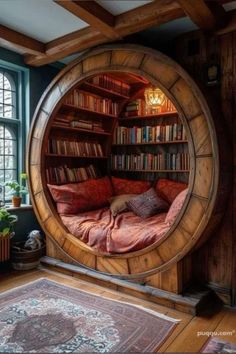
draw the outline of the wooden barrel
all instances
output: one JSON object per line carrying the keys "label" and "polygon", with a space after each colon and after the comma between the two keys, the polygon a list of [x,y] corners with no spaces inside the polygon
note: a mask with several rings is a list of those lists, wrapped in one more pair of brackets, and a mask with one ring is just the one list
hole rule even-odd
{"label": "wooden barrel", "polygon": [[[26,250],[22,249],[24,245],[25,242],[15,242],[11,248],[11,260],[13,269],[18,270],[29,270],[34,268],[38,266],[40,261],[40,259],[45,253],[45,245],[41,248],[34,250]],[[15,246],[21,250],[17,250],[13,247]]]}
{"label": "wooden barrel", "polygon": [[[32,203],[39,222],[47,237],[53,241],[54,247],[68,255],[73,261],[98,271],[119,275],[131,278],[150,275],[167,269],[178,262],[187,254],[204,242],[214,230],[219,223],[225,210],[231,172],[230,161],[231,156],[225,136],[220,110],[216,102],[211,103],[206,93],[201,90],[184,69],[171,59],[159,52],[141,46],[121,44],[101,47],[86,53],[62,70],[49,86],[42,97],[36,110],[31,128],[28,146],[27,161],[27,172],[29,176],[29,185]],[[187,134],[190,157],[190,171],[188,195],[181,211],[168,233],[159,241],[140,251],[119,255],[104,255],[97,252],[70,234],[61,221],[47,189],[44,160],[50,126],[53,119],[65,95],[69,93],[74,87],[93,75],[115,71],[122,72],[127,72],[142,76],[154,85],[160,87],[176,107],[184,125]]]}

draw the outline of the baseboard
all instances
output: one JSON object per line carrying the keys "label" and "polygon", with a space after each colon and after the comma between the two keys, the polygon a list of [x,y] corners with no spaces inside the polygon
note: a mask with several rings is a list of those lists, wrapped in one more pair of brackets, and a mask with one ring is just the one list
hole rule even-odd
{"label": "baseboard", "polygon": [[57,259],[45,256],[41,258],[41,264],[52,269],[82,280],[84,280],[95,284],[140,298],[171,308],[193,315],[201,315],[204,313],[205,309],[209,307],[209,302],[213,302],[214,300],[209,291],[201,292],[199,297],[188,295],[189,296],[179,295],[147,285],[116,278],[116,277],[105,274],[76,265],[69,264]]}

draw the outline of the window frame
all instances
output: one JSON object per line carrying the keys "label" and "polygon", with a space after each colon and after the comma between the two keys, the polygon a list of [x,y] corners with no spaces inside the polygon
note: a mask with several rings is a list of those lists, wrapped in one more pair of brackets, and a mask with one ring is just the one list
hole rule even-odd
{"label": "window frame", "polygon": [[[12,103],[16,105],[15,106],[14,118],[0,117],[0,124],[7,126],[16,133],[16,149],[17,153],[16,162],[16,177],[19,182],[21,172],[25,171],[26,166],[25,161],[26,151],[27,135],[29,131],[30,120],[29,91],[29,69],[9,62],[4,61],[0,59],[0,72],[6,73],[6,75],[11,84],[14,83],[15,89],[15,102]],[[6,207],[10,206],[10,200],[6,200],[5,205]],[[23,202],[29,202],[29,198],[25,198]]]}

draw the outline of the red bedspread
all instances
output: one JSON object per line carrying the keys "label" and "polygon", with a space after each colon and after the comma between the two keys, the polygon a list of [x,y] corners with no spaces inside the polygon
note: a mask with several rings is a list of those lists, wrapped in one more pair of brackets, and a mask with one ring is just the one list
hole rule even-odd
{"label": "red bedspread", "polygon": [[61,215],[61,218],[64,224],[73,235],[93,248],[106,253],[123,253],[140,250],[152,244],[158,240],[169,230],[170,226],[164,223],[166,214],[164,213],[156,215],[146,219],[143,219],[131,212],[125,212],[113,217],[109,208],[103,208],[97,210],[86,212],[76,215]]}

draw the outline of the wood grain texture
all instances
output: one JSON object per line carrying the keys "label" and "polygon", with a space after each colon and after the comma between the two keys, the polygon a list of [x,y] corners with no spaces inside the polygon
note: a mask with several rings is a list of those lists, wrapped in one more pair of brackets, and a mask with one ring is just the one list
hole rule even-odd
{"label": "wood grain texture", "polygon": [[109,12],[104,8],[94,1],[81,1],[66,0],[68,1],[60,0],[54,0],[57,4],[61,6],[91,26],[91,28],[95,28],[104,35],[110,39],[116,40],[121,39],[120,35],[114,30],[115,21],[115,17]]}
{"label": "wood grain texture", "polygon": [[208,5],[204,0],[197,0],[199,1],[191,0],[178,0],[178,2],[184,11],[190,18],[200,29],[209,30],[222,27],[226,24],[226,13],[224,9],[220,4],[216,3],[212,6]]}
{"label": "wood grain texture", "polygon": [[[235,44],[234,40],[235,36],[235,32],[226,34],[222,31],[217,32],[223,34],[218,37],[213,34],[206,34],[200,31],[191,33],[180,36],[176,44],[178,61],[188,70],[193,77],[205,85],[204,76],[198,74],[202,72],[204,65],[207,61],[211,61],[213,57],[220,64],[221,72],[221,84],[207,88],[211,91],[214,101],[220,103],[222,112],[220,116],[220,121],[215,123],[217,131],[217,138],[221,147],[219,153],[224,155],[224,157],[220,156],[220,173],[227,173],[224,178],[225,182],[221,184],[221,189],[218,194],[221,194],[221,201],[216,199],[215,209],[220,208],[222,214],[222,206],[225,210],[225,215],[218,229],[214,231],[211,239],[197,251],[192,254],[193,275],[193,279],[202,282],[208,282],[222,299],[228,304],[235,303],[236,299],[234,294],[236,290],[235,275],[235,249],[236,245],[235,240],[235,215],[236,211],[235,204],[235,192],[231,193],[231,198],[227,198],[228,194],[235,190],[236,183],[235,172],[232,171],[232,156],[236,133],[235,128],[235,112],[236,72],[235,67],[236,61]],[[188,44],[192,39],[199,40],[199,52],[192,56],[188,56]],[[201,124],[194,119],[190,121],[190,125],[196,125],[195,133],[198,135],[197,128],[201,128]],[[215,218],[212,218],[210,227],[214,227],[215,219],[217,224],[217,210],[215,210]],[[203,154],[210,150],[207,146],[207,150],[203,149]],[[225,195],[226,201],[221,203]],[[225,136],[220,133],[223,129]],[[228,149],[227,153],[224,152],[224,148]],[[217,118],[214,114],[214,122]],[[224,163],[225,159],[227,162],[225,167]],[[213,151],[213,159],[215,155]]]}
{"label": "wood grain texture", "polygon": [[[218,211],[217,218],[214,219],[214,204],[224,178],[220,174],[218,154],[220,147],[215,136],[214,124],[210,110],[202,93],[186,72],[169,58],[160,53],[141,47],[119,45],[99,48],[82,56],[62,71],[54,80],[43,97],[34,118],[32,127],[27,160],[31,194],[35,210],[44,231],[55,240],[55,247],[62,248],[74,260],[89,267],[114,274],[126,274],[128,278],[139,278],[143,274],[145,278],[160,271],[164,271],[178,262],[188,253],[201,238],[204,231],[213,219],[219,221],[222,214]],[[177,220],[168,234],[161,241],[142,250],[136,252],[120,255],[98,255],[96,251],[92,249],[68,233],[61,223],[46,187],[46,180],[44,171],[45,167],[44,160],[51,120],[57,110],[58,104],[63,95],[67,94],[69,90],[94,73],[99,74],[109,70],[122,72],[122,67],[125,73],[128,65],[135,65],[136,58],[141,64],[139,68],[129,67],[129,72],[140,75],[149,80],[151,72],[148,64],[152,63],[153,78],[161,83],[163,88],[167,93],[171,85],[170,95],[180,108],[182,118],[188,129],[191,155],[191,168],[189,191],[188,197]],[[41,173],[43,192],[34,193],[40,189],[34,180],[35,172],[32,173],[31,168],[35,163]],[[49,113],[44,118],[45,132],[42,128],[42,135],[37,127],[42,110]],[[199,161],[195,162],[195,156],[209,150],[210,145],[215,155],[214,159],[208,156],[198,157]],[[118,60],[116,53],[120,53],[120,61],[116,70],[112,58]],[[197,126],[200,132],[192,140]],[[33,138],[36,130],[37,139]],[[78,75],[76,78],[76,68],[78,68]],[[195,124],[197,119],[201,123]],[[224,150],[223,156],[228,150]],[[204,181],[204,187],[200,187]],[[167,73],[165,79],[165,68]]]}
{"label": "wood grain texture", "polygon": [[24,53],[26,53],[34,55],[41,55],[45,53],[45,44],[28,36],[11,29],[5,26],[1,25],[0,26],[0,44],[6,45],[11,49],[15,49],[19,50],[19,49]]}

